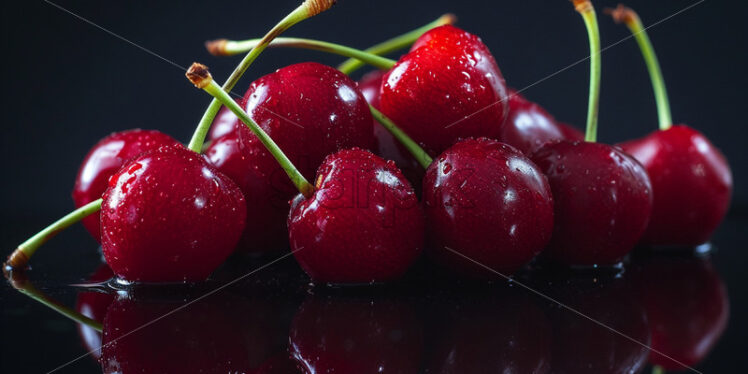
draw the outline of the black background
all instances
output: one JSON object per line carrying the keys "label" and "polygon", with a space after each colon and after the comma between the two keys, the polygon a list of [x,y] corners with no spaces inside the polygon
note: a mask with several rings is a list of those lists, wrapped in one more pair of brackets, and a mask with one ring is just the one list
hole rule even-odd
{"label": "black background", "polygon": [[[136,127],[158,129],[187,142],[210,99],[184,79],[183,71],[43,1],[21,1],[3,5],[3,55],[2,200],[1,243],[7,252],[26,237],[72,208],[70,193],[77,168],[90,146],[108,133]],[[459,16],[459,26],[482,37],[495,56],[509,84],[519,89],[532,85],[525,93],[561,120],[581,126],[585,120],[589,63],[583,62],[545,80],[535,83],[589,55],[584,23],[567,0],[480,1],[342,0],[330,11],[297,26],[286,34],[328,40],[362,48],[426,23],[449,11]],[[669,92],[675,121],[686,123],[705,133],[725,153],[733,169],[735,187],[730,222],[719,230],[716,241],[722,248],[716,259],[728,285],[733,309],[746,310],[742,293],[743,283],[745,211],[748,205],[745,109],[747,5],[743,2],[708,0],[657,25],[649,31],[660,58]],[[55,3],[183,67],[196,60],[209,65],[217,80],[223,81],[239,59],[211,57],[203,48],[204,40],[222,37],[240,39],[260,36],[299,2],[295,0],[262,1],[61,1]],[[603,52],[603,74],[599,137],[602,142],[619,142],[656,129],[656,110],[646,70],[633,38]],[[252,80],[285,65],[310,60],[336,65],[342,59],[311,51],[276,50],[265,51],[236,89],[240,95]],[[78,226],[55,241],[48,251],[59,250],[56,264],[73,263],[96,246]],[[646,26],[669,17],[697,0],[632,0],[627,3],[638,10]],[[628,30],[599,15],[604,48],[629,36]],[[725,340],[737,343],[745,329],[741,315],[733,314]],[[724,369],[739,347],[731,344],[708,362]],[[72,270],[59,268],[39,257],[54,281]],[[614,6],[616,1],[595,1],[596,7]],[[22,302],[15,295],[0,302]]]}

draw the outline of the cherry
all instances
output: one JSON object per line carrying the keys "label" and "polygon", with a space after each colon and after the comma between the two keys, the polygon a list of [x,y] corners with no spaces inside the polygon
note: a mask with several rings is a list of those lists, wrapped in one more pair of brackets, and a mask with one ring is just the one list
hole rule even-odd
{"label": "cherry", "polygon": [[429,247],[437,261],[470,274],[491,275],[481,266],[486,266],[495,271],[513,273],[540,252],[549,241],[553,227],[553,198],[546,178],[534,164],[518,150],[506,144],[493,140],[482,138],[460,141],[442,153],[427,169],[423,184],[423,196],[425,207]]}
{"label": "cherry", "polygon": [[300,307],[294,319],[289,336],[291,354],[299,363],[305,373],[389,373],[418,373],[423,347],[422,328],[414,310],[406,304],[393,300],[389,300],[311,297]]}
{"label": "cherry", "polygon": [[530,155],[548,142],[564,140],[584,140],[584,135],[573,127],[557,122],[550,114],[537,104],[528,100],[516,91],[510,90],[509,99],[509,115],[497,139],[515,147],[527,155]]}
{"label": "cherry", "polygon": [[267,133],[217,85],[204,65],[194,63],[186,74],[189,80],[227,106],[247,125],[278,162],[301,194],[294,199],[288,219],[289,237],[292,252],[302,267],[314,281],[325,283],[364,283],[388,281],[402,275],[420,254],[423,243],[423,215],[412,188],[395,165],[361,149],[344,150],[328,156],[319,168],[315,185],[311,185]]}
{"label": "cherry", "polygon": [[233,182],[210,165],[199,155],[181,146],[167,146],[138,156],[123,166],[110,180],[110,186],[103,195],[101,220],[103,253],[108,264],[117,275],[128,281],[153,282],[175,282],[204,280],[231,254],[245,225],[246,205],[242,193]]}
{"label": "cherry", "polygon": [[314,194],[308,198],[297,196],[292,205],[288,221],[289,238],[294,255],[301,266],[314,281],[325,283],[363,283],[388,281],[401,277],[419,255],[423,247],[424,229],[423,214],[413,189],[392,161],[388,162],[366,151],[358,149],[339,151],[327,157],[318,170]]}
{"label": "cherry", "polygon": [[381,110],[433,156],[438,155],[460,138],[481,136],[497,138],[508,113],[507,90],[504,80],[493,56],[478,37],[450,25],[446,25],[427,31],[384,77],[381,90]]}
{"label": "cherry", "polygon": [[561,262],[573,265],[612,265],[618,263],[634,246],[644,232],[652,209],[652,188],[646,172],[638,162],[618,148],[594,142],[596,138],[600,78],[599,33],[594,9],[588,0],[574,1],[577,10],[583,17],[590,34],[591,60],[590,98],[585,142],[573,141],[563,141],[547,144],[534,153],[531,158],[546,175],[553,193],[555,226],[548,250],[551,256]]}
{"label": "cherry", "polygon": [[[96,290],[79,292],[77,297],[75,309],[80,314],[100,323],[102,323],[106,314],[109,305],[115,300],[112,294]],[[77,329],[83,345],[87,352],[92,352],[92,355],[97,361],[101,355],[102,337],[101,332],[85,324],[77,324]],[[106,264],[102,264],[89,278],[89,283],[97,283],[106,282],[114,276],[112,271]]]}
{"label": "cherry", "polygon": [[715,345],[725,330],[729,316],[729,303],[726,288],[718,273],[708,259],[680,257],[657,257],[646,260],[635,272],[638,295],[648,315],[652,339],[651,346],[656,352],[650,352],[649,362],[668,370],[683,370],[686,364],[691,367],[701,362]]}
{"label": "cherry", "polygon": [[[76,178],[72,194],[75,207],[79,208],[100,198],[104,191],[108,186],[108,180],[125,163],[134,157],[146,151],[153,150],[165,145],[175,145],[179,143],[168,135],[155,130],[145,130],[135,129],[114,133],[102,139],[89,151],[79,169]],[[82,223],[93,237],[101,243],[100,224],[100,215],[96,213],[83,219]]]}
{"label": "cherry", "polygon": [[[212,123],[208,135],[208,140],[213,141],[233,131],[237,127],[239,126],[238,119],[234,113],[226,107],[222,106]],[[241,103],[241,98],[234,98],[237,103]]]}
{"label": "cherry", "polygon": [[673,125],[665,85],[653,47],[637,14],[632,10],[621,6],[611,12],[617,22],[623,22],[631,29],[644,55],[655,92],[660,120],[660,129],[643,138],[621,143],[621,147],[644,165],[651,179],[654,196],[652,216],[641,242],[655,246],[693,247],[708,241],[725,216],[729,207],[733,183],[730,167],[724,156],[703,134],[685,125]]}

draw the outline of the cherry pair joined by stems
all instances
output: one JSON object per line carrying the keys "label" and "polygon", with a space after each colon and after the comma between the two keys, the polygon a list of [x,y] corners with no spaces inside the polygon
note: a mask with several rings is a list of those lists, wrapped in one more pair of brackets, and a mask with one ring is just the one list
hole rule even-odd
{"label": "cherry pair joined by stems", "polygon": [[666,89],[658,61],[650,40],[637,14],[632,10],[621,5],[616,9],[608,11],[616,21],[624,24],[631,30],[643,54],[651,79],[657,104],[660,129],[644,137],[619,144],[626,152],[634,156],[646,169],[652,182],[654,201],[651,219],[642,240],[644,244],[667,247],[692,247],[707,242],[724,217],[729,207],[732,190],[732,174],[726,158],[703,134],[685,125],[673,125]]}

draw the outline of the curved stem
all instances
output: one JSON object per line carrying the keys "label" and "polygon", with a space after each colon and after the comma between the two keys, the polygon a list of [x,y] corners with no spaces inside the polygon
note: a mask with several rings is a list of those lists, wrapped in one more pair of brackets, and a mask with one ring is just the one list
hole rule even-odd
{"label": "curved stem", "polygon": [[71,212],[45,228],[18,246],[14,252],[9,256],[5,265],[15,269],[21,269],[25,267],[32,256],[36,251],[40,247],[46,242],[57,234],[73,224],[94,213],[98,212],[101,208],[102,199],[100,198],[85,205]]}
{"label": "curved stem", "polygon": [[[395,37],[377,44],[366,49],[365,52],[377,55],[384,55],[410,46],[424,33],[436,27],[456,23],[456,17],[452,14],[445,14],[437,19],[423,26],[401,35]],[[338,70],[348,75],[352,73],[356,70],[364,66],[365,62],[354,58],[350,58],[339,65]]]}
{"label": "curved stem", "polygon": [[205,66],[198,63],[193,63],[186,75],[191,82],[197,87],[205,91],[215,98],[217,102],[221,103],[232,111],[241,121],[245,123],[280,164],[298,190],[307,198],[311,197],[315,189],[298,170],[268,134],[251,119],[247,113],[215,82]]}
{"label": "curved stem", "polygon": [[[271,42],[278,36],[296,24],[302,21],[330,8],[336,2],[333,0],[306,0],[300,6],[290,13],[271,29],[245,57],[235,69],[222,87],[223,91],[230,92],[244,73],[249,67]],[[188,145],[188,148],[196,152],[200,152],[206,136],[213,121],[221,106],[220,102],[214,99],[209,105],[199,123],[193,136]]]}
{"label": "curved stem", "polygon": [[66,317],[76,322],[89,327],[99,332],[101,332],[103,328],[102,323],[85,316],[78,312],[52,299],[37,289],[24,275],[10,274],[9,280],[13,287],[22,293],[50,308],[56,311]]}
{"label": "curved stem", "polygon": [[606,13],[610,14],[618,24],[623,22],[629,29],[637,42],[646,64],[655,96],[657,105],[659,121],[659,129],[666,130],[672,126],[672,116],[666,87],[658,59],[646,30],[636,12],[620,4],[617,9],[606,9]]}
{"label": "curved stem", "polygon": [[433,160],[422,147],[421,147],[395,124],[381,112],[369,104],[369,106],[373,117],[384,127],[405,147],[424,169],[427,169]]}
{"label": "curved stem", "polygon": [[[396,62],[396,61],[363,51],[338,44],[317,40],[301,38],[290,38],[278,37],[268,46],[273,47],[283,47],[308,49],[331,53],[353,58],[366,64],[371,65],[379,69],[386,70],[390,69]],[[250,40],[238,41],[220,40],[207,43],[208,47],[212,54],[221,55],[233,55],[252,49],[260,43],[261,39],[248,39]]]}
{"label": "curved stem", "polygon": [[592,4],[589,0],[573,0],[576,9],[582,16],[587,29],[590,47],[590,74],[589,91],[588,108],[585,141],[591,142],[595,142],[597,138],[598,115],[601,77],[601,50],[599,29],[595,10]]}

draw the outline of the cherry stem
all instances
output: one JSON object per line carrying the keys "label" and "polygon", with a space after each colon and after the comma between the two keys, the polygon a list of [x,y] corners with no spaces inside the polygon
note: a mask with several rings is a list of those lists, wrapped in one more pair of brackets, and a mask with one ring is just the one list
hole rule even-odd
{"label": "cherry stem", "polygon": [[187,78],[197,87],[205,91],[215,98],[216,101],[230,109],[258,138],[279,163],[301,194],[308,198],[312,196],[314,188],[298,170],[268,134],[260,127],[250,117],[213,79],[206,66],[198,63],[193,63],[186,74]]}
{"label": "cherry stem", "polygon": [[[305,0],[300,6],[290,13],[271,29],[258,43],[254,48],[252,48],[231,74],[222,87],[224,91],[229,92],[232,90],[244,73],[256,59],[275,38],[296,24],[306,19],[314,16],[330,8],[335,2],[335,0]],[[222,104],[214,98],[206,110],[198,125],[194,134],[187,147],[196,152],[200,152],[211,125]]]}
{"label": "cherry stem", "polygon": [[652,369],[651,374],[665,374],[665,370],[660,366],[655,365]]}
{"label": "cherry stem", "polygon": [[61,314],[66,317],[76,322],[89,327],[99,332],[103,329],[102,323],[89,318],[51,298],[36,288],[30,281],[22,271],[20,272],[10,272],[5,275],[15,289],[24,294]]}
{"label": "cherry stem", "polygon": [[672,126],[672,116],[666,87],[659,62],[651,41],[641,20],[637,13],[631,9],[620,4],[616,9],[606,9],[605,13],[611,15],[617,23],[623,23],[628,27],[638,44],[646,64],[650,77],[656,100],[659,120],[659,129],[666,130]]}
{"label": "cherry stem", "polygon": [[[382,70],[389,70],[396,62],[396,61],[363,51],[338,44],[317,40],[301,38],[283,38],[279,37],[272,41],[269,47],[279,47],[298,48],[315,50],[353,58]],[[248,39],[250,40],[239,41],[219,40],[206,43],[208,49],[212,54],[220,56],[228,56],[240,53],[254,48],[260,43],[261,39]]]}
{"label": "cherry stem", "polygon": [[[452,14],[445,14],[437,19],[423,26],[401,35],[395,37],[377,44],[366,49],[365,52],[377,55],[385,55],[410,46],[422,35],[426,32],[436,27],[456,23],[456,16]],[[360,68],[364,66],[364,62],[354,58],[350,58],[338,66],[338,70],[348,75]]]}
{"label": "cherry stem", "polygon": [[576,10],[582,16],[588,32],[588,36],[590,47],[590,77],[588,107],[585,141],[591,142],[595,142],[597,138],[598,115],[601,77],[601,53],[600,36],[596,13],[590,0],[572,0]]}
{"label": "cherry stem", "polygon": [[401,129],[382,113],[371,105],[369,105],[373,117],[384,127],[405,147],[424,169],[427,169],[433,160],[423,148],[421,147]]}
{"label": "cherry stem", "polygon": [[97,212],[101,209],[102,199],[97,199],[69,213],[37,233],[17,247],[13,253],[9,256],[5,265],[13,269],[22,269],[26,267],[30,259],[36,251],[41,246],[57,234],[86,217]]}

